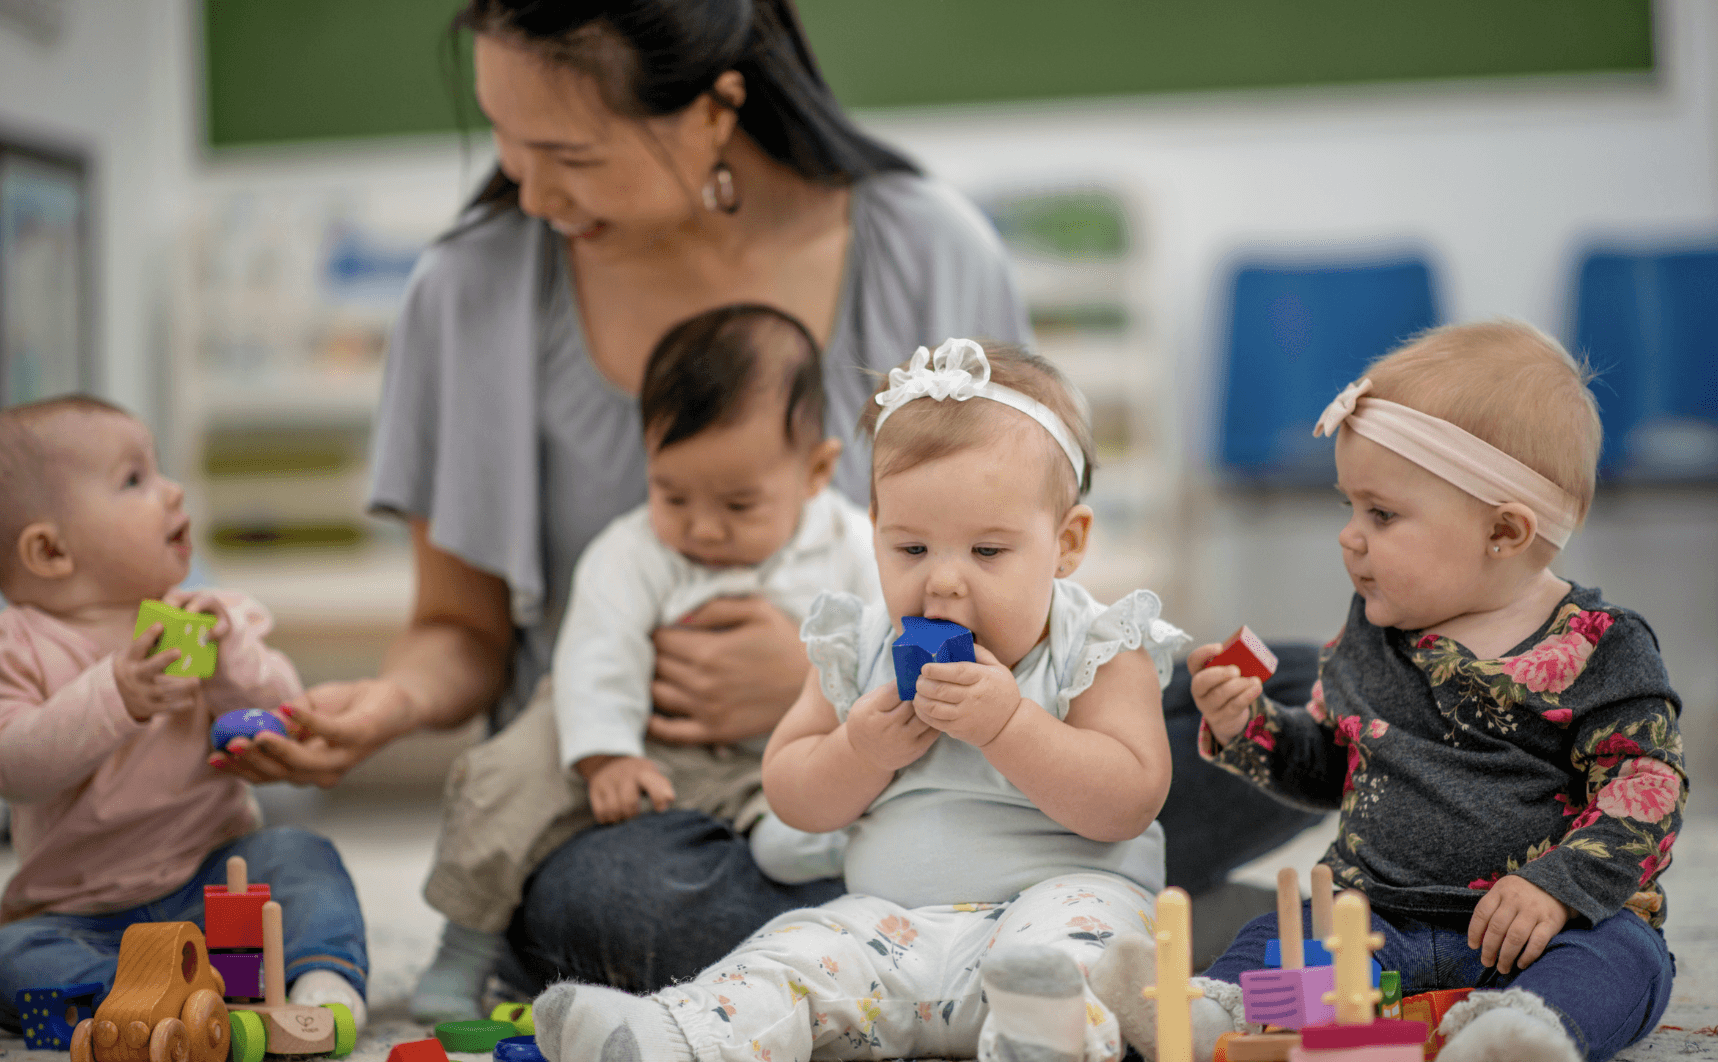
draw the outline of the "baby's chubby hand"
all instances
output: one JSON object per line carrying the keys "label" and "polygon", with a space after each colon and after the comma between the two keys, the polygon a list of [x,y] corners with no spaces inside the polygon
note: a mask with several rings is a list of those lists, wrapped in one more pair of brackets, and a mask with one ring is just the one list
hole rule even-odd
{"label": "baby's chubby hand", "polygon": [[1482,964],[1487,967],[1495,966],[1500,974],[1508,974],[1513,969],[1524,969],[1537,959],[1551,940],[1562,930],[1573,913],[1564,903],[1519,875],[1509,874],[1498,880],[1476,907],[1468,931],[1468,946],[1481,952]]}
{"label": "baby's chubby hand", "polygon": [[918,760],[938,738],[940,732],[918,718],[912,704],[899,701],[893,682],[875,688],[857,699],[849,710],[844,726],[849,743],[860,757],[877,769],[890,774]]}
{"label": "baby's chubby hand", "polygon": [[987,648],[975,646],[975,662],[925,664],[920,672],[913,707],[919,718],[929,725],[980,749],[992,742],[1008,723],[1023,700],[1013,675]]}
{"label": "baby's chubby hand", "polygon": [[650,759],[632,756],[599,756],[587,757],[578,761],[574,768],[586,779],[593,813],[599,823],[608,824],[627,820],[638,814],[641,796],[648,797],[654,810],[661,813],[671,807],[675,798],[675,792],[671,783]]}
{"label": "baby's chubby hand", "polygon": [[1263,693],[1263,683],[1255,678],[1243,677],[1236,666],[1227,665],[1206,669],[1205,664],[1223,648],[1219,643],[1212,643],[1195,648],[1186,659],[1191,675],[1191,692],[1196,704],[1219,746],[1225,746],[1246,728],[1251,718],[1253,705]]}
{"label": "baby's chubby hand", "polygon": [[151,655],[151,651],[163,632],[163,624],[155,623],[134,639],[128,647],[114,657],[113,672],[122,703],[128,713],[139,722],[147,721],[156,715],[193,709],[200,703],[197,696],[200,680],[194,677],[166,675],[165,670],[181,657],[179,649],[168,649]]}
{"label": "baby's chubby hand", "polygon": [[186,611],[215,615],[216,621],[209,630],[209,639],[217,645],[214,673],[206,681],[221,683],[230,681],[228,666],[229,654],[226,650],[226,640],[232,632],[233,628],[227,609],[217,594],[210,591],[194,591],[172,590],[161,597],[164,603]]}

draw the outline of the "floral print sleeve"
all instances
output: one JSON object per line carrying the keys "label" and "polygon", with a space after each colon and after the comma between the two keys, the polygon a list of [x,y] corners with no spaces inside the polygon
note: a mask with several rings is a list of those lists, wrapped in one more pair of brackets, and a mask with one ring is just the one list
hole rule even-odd
{"label": "floral print sleeve", "polygon": [[[1657,881],[1670,861],[1688,791],[1678,719],[1679,707],[1673,696],[1646,696],[1605,699],[1581,712],[1570,708],[1573,737],[1569,761],[1573,772],[1567,792],[1558,795],[1567,830],[1515,870],[1595,923],[1626,907],[1656,926],[1662,924],[1665,898]],[[1579,611],[1570,616],[1567,630],[1592,646],[1581,659],[1637,658],[1626,674],[1633,677],[1643,669],[1663,674],[1652,632],[1640,620],[1602,610]],[[1601,686],[1617,686],[1619,677],[1595,670],[1590,679]]]}
{"label": "floral print sleeve", "polygon": [[[1343,739],[1326,708],[1322,680],[1314,684],[1309,702],[1302,708],[1289,707],[1262,696],[1254,703],[1252,719],[1244,730],[1220,750],[1208,725],[1202,720],[1199,733],[1200,757],[1244,778],[1282,800],[1317,810],[1337,809],[1343,794],[1347,762],[1340,745]],[[1320,670],[1340,641],[1340,634],[1321,651]]]}

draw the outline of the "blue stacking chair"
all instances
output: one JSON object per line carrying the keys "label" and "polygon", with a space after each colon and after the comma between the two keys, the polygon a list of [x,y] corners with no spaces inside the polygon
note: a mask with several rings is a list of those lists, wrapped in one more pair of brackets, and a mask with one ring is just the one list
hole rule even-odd
{"label": "blue stacking chair", "polygon": [[1640,482],[1718,480],[1718,246],[1656,253],[1592,252],[1581,263],[1577,283],[1574,346],[1601,373],[1593,388],[1600,407],[1605,439],[1600,472],[1610,479]]}
{"label": "blue stacking chair", "polygon": [[1325,486],[1333,481],[1334,468],[1329,441],[1310,436],[1319,414],[1343,386],[1359,377],[1367,363],[1417,333],[1438,323],[1431,270],[1423,258],[1406,257],[1383,261],[1336,263],[1243,263],[1234,274],[1218,452],[1221,470],[1229,480],[1271,486]]}

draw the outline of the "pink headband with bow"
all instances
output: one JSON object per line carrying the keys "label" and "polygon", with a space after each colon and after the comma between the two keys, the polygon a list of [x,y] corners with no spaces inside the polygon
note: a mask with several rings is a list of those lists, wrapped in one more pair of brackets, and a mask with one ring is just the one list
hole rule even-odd
{"label": "pink headband with bow", "polygon": [[1323,412],[1312,434],[1333,436],[1344,425],[1423,468],[1490,506],[1516,501],[1531,508],[1538,519],[1537,535],[1561,550],[1579,523],[1577,502],[1568,492],[1525,464],[1448,421],[1393,402],[1364,396],[1373,386],[1369,378],[1348,385]]}

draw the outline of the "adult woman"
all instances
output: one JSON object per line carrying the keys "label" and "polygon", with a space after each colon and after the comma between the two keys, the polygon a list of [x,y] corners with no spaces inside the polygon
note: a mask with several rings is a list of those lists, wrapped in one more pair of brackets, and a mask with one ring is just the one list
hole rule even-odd
{"label": "adult woman", "polygon": [[[634,397],[648,350],[671,324],[706,308],[735,301],[770,302],[800,317],[825,347],[830,432],[848,437],[873,378],[916,346],[963,334],[1026,341],[1026,319],[995,235],[969,205],[851,126],[820,79],[789,0],[614,0],[602,5],[523,0],[472,0],[457,21],[474,32],[477,98],[494,127],[500,168],[464,218],[421,262],[393,340],[377,445],[375,507],[410,519],[418,585],[412,620],[378,679],[319,687],[302,717],[314,736],[298,744],[265,740],[234,767],[250,777],[330,784],[381,745],[418,727],[452,727],[493,706],[498,724],[518,709],[547,667],[575,559],[594,533],[645,497],[644,461]],[[696,972],[777,911],[826,899],[831,885],[785,888],[765,881],[724,823],[677,811],[582,835],[548,857],[510,931],[521,988],[566,975],[642,991]],[[807,665],[791,622],[761,601],[721,601],[657,636],[654,737],[689,743],[733,741],[768,731],[796,694]],[[863,499],[869,454],[849,444],[835,484]]]}
{"label": "adult woman", "polygon": [[[457,22],[475,33],[476,91],[499,148],[499,170],[457,227],[424,256],[395,331],[378,434],[374,506],[410,519],[418,583],[412,622],[377,679],[314,691],[306,724],[322,736],[296,747],[266,742],[243,756],[247,775],[329,783],[382,744],[417,727],[454,726],[498,703],[497,723],[516,712],[547,667],[575,559],[595,532],[645,498],[644,458],[634,397],[649,349],[673,323],[716,305],[741,301],[777,304],[806,322],[826,350],[830,431],[848,438],[873,377],[919,345],[962,333],[1025,341],[1026,319],[995,234],[971,206],[850,125],[817,73],[791,5],[782,0],[616,0],[606,5],[472,0]],[[726,827],[695,815],[645,816],[597,840],[650,872],[605,881],[598,853],[551,857],[527,897],[518,935],[532,981],[565,972],[640,988],[695,971],[776,911],[823,899],[830,888],[788,889],[766,883]],[[767,732],[798,691],[806,664],[793,623],[763,602],[719,602],[659,635],[657,679],[655,737],[692,742],[732,740]],[[593,923],[626,895],[664,945],[642,943],[637,928]],[[863,499],[869,458],[851,444],[835,479],[841,490]],[[561,861],[580,865],[571,883],[555,872]]]}

